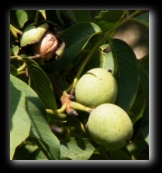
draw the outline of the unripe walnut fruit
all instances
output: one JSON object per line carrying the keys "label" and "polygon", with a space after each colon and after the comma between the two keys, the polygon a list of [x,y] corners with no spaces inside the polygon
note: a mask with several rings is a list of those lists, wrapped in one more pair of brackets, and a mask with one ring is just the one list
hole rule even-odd
{"label": "unripe walnut fruit", "polygon": [[105,103],[115,103],[117,97],[118,89],[117,83],[114,77],[111,73],[104,69],[100,68],[94,68],[85,73],[79,80],[76,86],[75,93],[76,100],[77,102],[89,107],[94,108],[99,105]]}
{"label": "unripe walnut fruit", "polygon": [[90,134],[93,140],[100,145],[104,146],[107,149],[112,150],[116,150],[121,148],[125,146],[130,139],[132,138],[133,132],[133,125],[131,120],[127,113],[121,108],[115,104],[105,103],[95,108],[90,115],[88,119],[87,126]]}

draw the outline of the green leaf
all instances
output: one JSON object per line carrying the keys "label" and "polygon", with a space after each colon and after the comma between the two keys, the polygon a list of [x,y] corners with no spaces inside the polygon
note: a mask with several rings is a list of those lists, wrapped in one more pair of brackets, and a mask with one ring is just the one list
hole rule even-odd
{"label": "green leaf", "polygon": [[142,14],[138,16],[135,18],[134,19],[143,24],[147,27],[149,27],[149,12]]}
{"label": "green leaf", "polygon": [[110,160],[108,159],[102,154],[102,155],[99,153],[93,153],[93,155],[87,160]]}
{"label": "green leaf", "polygon": [[146,142],[149,144],[149,56],[145,56],[145,57],[140,60],[139,59],[140,69],[140,74],[141,80],[140,80],[142,88],[143,88],[147,101],[146,99],[146,106],[143,117],[142,118],[142,132]]}
{"label": "green leaf", "polygon": [[141,124],[142,132],[143,136],[148,145],[149,145],[149,101],[147,101],[145,109],[143,114],[142,121],[142,126]]}
{"label": "green leaf", "polygon": [[142,118],[146,107],[146,99],[143,89],[141,87],[140,85],[137,93],[136,98],[132,107],[128,113],[133,123],[133,124],[141,118]]}
{"label": "green leaf", "polygon": [[124,16],[126,13],[126,11],[124,10],[103,10],[105,11],[101,11],[98,16],[95,17],[95,23],[101,27],[102,31],[103,32],[107,32],[117,26],[120,21]]}
{"label": "green leaf", "polygon": [[20,46],[23,47],[27,46],[28,45],[33,44],[39,41],[40,41],[40,40],[46,32],[48,30],[49,26],[47,23],[44,23],[38,26],[35,25],[35,23],[32,23],[28,25],[24,30],[22,35],[20,39]]}
{"label": "green leaf", "polygon": [[37,63],[33,60],[28,58],[29,57],[25,55],[21,55],[21,56],[27,65],[28,68],[31,81],[32,87],[36,92],[44,104],[46,108],[47,109],[51,109],[55,111],[57,108],[55,97],[53,91],[52,85],[51,82],[46,74]]}
{"label": "green leaf", "polygon": [[127,153],[122,150],[112,150],[111,152],[110,150],[111,156],[111,160],[131,160],[131,157],[127,155]]}
{"label": "green leaf", "polygon": [[91,11],[89,10],[67,10],[67,13],[75,23],[84,22],[91,22],[92,21],[91,16]]}
{"label": "green leaf", "polygon": [[46,10],[39,10],[39,11],[42,15],[45,20],[46,20]]}
{"label": "green leaf", "polygon": [[[79,117],[69,117],[68,120],[68,125],[70,128],[70,132],[69,133],[70,137],[82,138],[86,137],[86,134],[84,130],[83,131],[83,126],[84,126],[78,118]],[[81,112],[78,112],[78,116],[80,113]],[[82,115],[83,117],[83,114]]]}
{"label": "green leaf", "polygon": [[139,84],[139,66],[135,55],[133,51],[128,44],[121,40],[117,39],[113,39],[109,40],[113,55],[115,59],[115,63],[117,67],[116,79],[118,84],[118,95],[116,103],[118,105],[126,111],[128,111],[132,106],[135,100]]}
{"label": "green leaf", "polygon": [[19,49],[19,47],[18,46],[14,46],[12,49],[13,51],[13,55],[18,55]]}
{"label": "green leaf", "polygon": [[112,52],[107,52],[109,53],[105,53],[105,59],[103,68],[109,71],[114,75],[115,75],[115,69],[116,71],[115,66]]}
{"label": "green leaf", "polygon": [[141,123],[138,124],[137,122],[136,126],[134,126],[135,133],[134,134],[133,139],[132,137],[132,142],[126,146],[126,147],[130,153],[132,157],[133,160],[149,160],[149,146],[146,141],[145,141],[141,132]]}
{"label": "green leaf", "polygon": [[13,51],[11,47],[10,49],[10,56],[14,55],[13,54]]}
{"label": "green leaf", "polygon": [[27,106],[28,111],[32,125],[31,130],[30,136],[36,140],[39,147],[40,145],[41,147],[41,148],[44,153],[48,158],[49,159],[59,159],[60,157],[60,144],[58,138],[53,134],[49,125],[47,121],[46,114],[43,103],[40,100],[38,96],[35,91],[31,88],[25,83],[12,75],[10,75],[11,80],[16,89],[23,92],[26,94]]}
{"label": "green leaf", "polygon": [[[97,34],[101,33],[101,31],[100,27],[93,23],[81,23],[74,25],[63,32],[60,37],[65,41],[66,46],[65,51],[62,57],[58,60],[53,63],[51,69],[54,71],[59,71],[63,69],[69,65],[77,56],[84,48],[87,44],[91,37]],[[47,70],[47,72],[50,67],[50,65],[46,67]]]}
{"label": "green leaf", "polygon": [[16,15],[19,26],[21,28],[24,26],[25,22],[29,20],[30,18],[34,16],[34,11],[30,10],[16,10]]}
{"label": "green leaf", "polygon": [[21,145],[17,147],[14,157],[14,160],[48,160],[48,159],[45,155],[31,139],[30,136],[28,139],[24,141]]}
{"label": "green leaf", "polygon": [[24,25],[29,19],[33,18],[34,21],[35,10],[10,10],[10,24],[12,24],[15,28],[19,29],[23,27],[24,27]]}
{"label": "green leaf", "polygon": [[149,98],[149,57],[147,54],[146,56],[139,60],[140,74],[140,79],[141,85],[147,98]]}
{"label": "green leaf", "polygon": [[94,35],[98,33],[101,33],[101,30],[99,26],[93,23],[88,22],[84,22],[82,23],[76,24],[67,29],[62,33],[60,37],[65,41],[67,49],[68,48],[75,47],[77,45],[82,43],[84,46],[90,38]]}
{"label": "green leaf", "polygon": [[93,68],[102,68],[108,70],[112,72],[113,75],[115,71],[114,59],[113,58],[112,52],[106,53],[102,52],[104,51],[99,50],[98,49],[92,58],[91,56],[91,58],[87,64],[84,70],[83,74],[87,71]]}
{"label": "green leaf", "polygon": [[[38,147],[36,144],[31,141],[27,140],[30,138],[28,138],[22,143],[17,148],[14,156],[14,160],[30,160],[28,159],[31,153],[35,151]],[[31,159],[34,160],[34,159],[35,158]]]}
{"label": "green leaf", "polygon": [[18,73],[17,68],[13,65],[10,64],[10,74],[14,75],[15,77]]}
{"label": "green leaf", "polygon": [[65,24],[61,17],[61,10],[56,10],[55,13],[56,11],[56,15],[59,20],[60,21],[62,25],[66,25]]}
{"label": "green leaf", "polygon": [[42,151],[38,148],[30,154],[28,158],[28,159],[33,160],[48,160],[48,159]]}
{"label": "green leaf", "polygon": [[78,139],[71,137],[73,138],[63,140],[62,142],[61,140],[61,158],[69,158],[73,160],[88,160],[93,153],[95,149],[91,144],[89,140],[85,138],[76,138]]}
{"label": "green leaf", "polygon": [[22,143],[29,135],[31,124],[29,117],[28,112],[26,108],[26,96],[24,92],[17,89],[15,86],[13,80],[14,80],[11,76],[10,85],[10,160],[12,160],[16,149],[18,145]]}

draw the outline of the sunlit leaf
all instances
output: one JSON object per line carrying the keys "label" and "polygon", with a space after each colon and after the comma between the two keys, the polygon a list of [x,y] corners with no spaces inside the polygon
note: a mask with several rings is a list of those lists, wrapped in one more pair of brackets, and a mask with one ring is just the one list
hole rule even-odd
{"label": "sunlit leaf", "polygon": [[14,156],[14,160],[28,160],[31,153],[35,151],[38,147],[36,144],[28,140],[30,138],[28,138],[16,148],[16,151]]}
{"label": "sunlit leaf", "polygon": [[41,148],[44,153],[48,158],[49,159],[59,159],[60,155],[60,144],[56,136],[53,134],[47,121],[46,114],[43,103],[40,100],[38,96],[35,91],[31,88],[25,83],[12,75],[10,77],[15,88],[20,91],[25,93],[26,95],[26,99],[27,103],[26,108],[28,111],[31,123],[32,123],[30,136],[37,141],[37,144],[42,147]]}
{"label": "sunlit leaf", "polygon": [[19,49],[19,47],[17,46],[15,46],[12,48],[13,52],[14,55],[18,55]]}
{"label": "sunlit leaf", "polygon": [[46,10],[39,10],[39,11],[42,15],[45,20],[46,20]]}
{"label": "sunlit leaf", "polygon": [[38,148],[30,154],[28,158],[28,159],[33,160],[48,160],[48,159],[42,151]]}
{"label": "sunlit leaf", "polygon": [[91,58],[87,64],[85,68],[83,73],[93,68],[101,68],[106,69],[106,70],[111,72],[113,75],[115,71],[114,59],[113,58],[112,52],[106,53],[102,52],[104,51],[99,50],[98,49],[92,58],[91,56]]}
{"label": "sunlit leaf", "polygon": [[32,140],[31,142],[29,137],[28,139],[21,144],[16,150],[16,152],[14,156],[14,159],[17,160],[48,160],[48,159],[45,155]]}
{"label": "sunlit leaf", "polygon": [[93,153],[95,149],[89,141],[88,139],[84,138],[69,138],[71,139],[66,139],[62,141],[61,142],[61,158],[69,158],[73,160],[85,160],[89,159],[92,154]]}
{"label": "sunlit leaf", "polygon": [[26,108],[27,104],[26,103],[26,94],[22,91],[17,89],[13,82],[14,78],[13,79],[11,75],[10,86],[10,160],[12,160],[17,146],[23,142],[29,135],[31,124],[27,109]]}
{"label": "sunlit leaf", "polygon": [[103,67],[101,68],[103,68],[110,72],[114,75],[115,75],[116,70],[114,61],[112,52],[107,52],[109,53],[105,53],[104,56],[103,63]]}
{"label": "sunlit leaf", "polygon": [[21,29],[24,25],[26,21],[27,22],[30,18],[34,16],[34,11],[32,10],[16,10],[16,15],[19,26]]}
{"label": "sunlit leaf", "polygon": [[37,42],[40,41],[40,40],[47,30],[48,30],[49,26],[47,23],[44,23],[38,26],[35,25],[35,23],[32,23],[28,25],[24,30],[22,35],[20,39],[20,45],[21,47],[25,47],[26,46]]}

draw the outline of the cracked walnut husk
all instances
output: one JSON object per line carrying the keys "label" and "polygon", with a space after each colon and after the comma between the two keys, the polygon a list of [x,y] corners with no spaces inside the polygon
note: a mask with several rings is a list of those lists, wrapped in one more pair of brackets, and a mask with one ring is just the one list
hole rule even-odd
{"label": "cracked walnut husk", "polygon": [[29,25],[25,28],[23,33],[20,39],[20,46],[23,48],[30,48],[31,51],[32,49],[32,54],[39,58],[43,58],[44,60],[48,60],[52,58],[53,57],[57,58],[56,59],[62,56],[65,46],[65,44],[63,40],[59,38],[62,31],[59,26],[49,21],[48,21],[44,20],[46,21],[42,21],[38,24],[35,24],[33,23]]}

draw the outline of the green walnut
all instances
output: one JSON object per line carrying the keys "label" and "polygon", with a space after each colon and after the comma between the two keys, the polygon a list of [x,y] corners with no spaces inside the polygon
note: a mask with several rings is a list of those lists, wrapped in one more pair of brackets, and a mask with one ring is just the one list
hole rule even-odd
{"label": "green walnut", "polygon": [[125,146],[132,137],[133,133],[133,125],[131,120],[127,113],[121,108],[118,106],[114,104],[109,103],[105,103],[105,104],[100,105],[93,110],[90,115],[88,119],[87,125],[89,133],[94,141],[100,145],[101,145],[107,149],[112,150],[116,150],[121,148]]}
{"label": "green walnut", "polygon": [[117,83],[116,80],[112,74],[106,70],[101,68],[93,68],[84,74],[79,80],[76,86],[75,93],[75,97],[77,102],[84,105],[89,107],[94,108],[99,105],[105,103],[115,103],[117,97],[118,89]]}
{"label": "green walnut", "polygon": [[48,23],[44,23],[39,26],[37,26],[33,23],[29,25],[28,25],[23,32],[22,36],[20,40],[20,45],[21,47],[25,47],[26,46],[40,41],[40,40],[47,31],[49,27]]}

